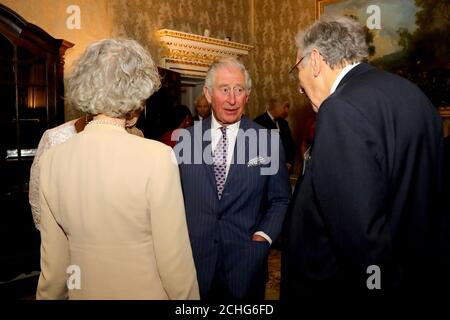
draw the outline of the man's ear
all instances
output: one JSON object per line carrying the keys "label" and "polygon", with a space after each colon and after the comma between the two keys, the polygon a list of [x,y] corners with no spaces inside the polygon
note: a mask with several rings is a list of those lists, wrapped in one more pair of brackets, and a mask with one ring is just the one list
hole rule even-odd
{"label": "man's ear", "polygon": [[311,53],[310,60],[311,58],[310,64],[311,62],[311,66],[313,73],[314,77],[318,77],[321,72],[322,64],[322,58],[318,50],[314,48]]}
{"label": "man's ear", "polygon": [[248,103],[250,94],[250,90],[246,93],[245,104],[247,104]]}
{"label": "man's ear", "polygon": [[211,104],[212,99],[211,98],[211,94],[210,96],[209,90],[207,86],[204,86],[203,89],[204,96],[205,96],[209,104]]}

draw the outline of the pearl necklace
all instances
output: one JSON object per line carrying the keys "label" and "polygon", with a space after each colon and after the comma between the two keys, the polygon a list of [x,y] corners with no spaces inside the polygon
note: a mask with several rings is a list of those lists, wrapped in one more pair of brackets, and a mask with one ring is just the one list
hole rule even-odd
{"label": "pearl necklace", "polygon": [[104,124],[117,126],[123,128],[125,128],[125,121],[120,119],[115,120],[105,119],[94,119],[89,122],[89,124]]}

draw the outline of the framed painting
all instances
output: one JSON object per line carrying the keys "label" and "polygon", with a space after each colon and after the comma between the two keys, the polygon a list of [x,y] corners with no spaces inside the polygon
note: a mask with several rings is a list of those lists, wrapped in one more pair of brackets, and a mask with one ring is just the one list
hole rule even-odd
{"label": "framed painting", "polygon": [[450,107],[441,107],[440,109],[439,107],[439,112],[443,120],[443,124],[442,122],[443,127],[444,137],[450,136]]}
{"label": "framed painting", "polygon": [[416,83],[427,95],[434,104],[442,110],[441,114],[447,118],[450,105],[450,6],[448,0],[423,1],[409,0],[316,0],[316,19],[325,14],[334,14],[351,16],[366,26],[369,49],[369,62],[376,66],[400,75]]}

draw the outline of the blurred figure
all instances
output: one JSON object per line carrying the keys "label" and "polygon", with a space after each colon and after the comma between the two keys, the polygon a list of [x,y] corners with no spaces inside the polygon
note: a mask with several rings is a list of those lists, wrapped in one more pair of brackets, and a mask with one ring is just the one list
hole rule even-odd
{"label": "blurred figure", "polygon": [[193,117],[193,121],[196,121],[203,120],[209,117],[211,113],[211,107],[208,101],[204,95],[203,93],[202,95],[198,96],[196,100],[195,101],[195,106],[197,114]]}
{"label": "blurred figure", "polygon": [[170,114],[169,123],[170,129],[164,133],[160,140],[163,143],[173,148],[176,144],[178,139],[178,129],[184,129],[189,127],[193,125],[192,117],[191,113],[189,109],[186,105],[178,105],[171,110]]}
{"label": "blurred figure", "polygon": [[268,107],[265,113],[255,118],[254,121],[259,124],[268,129],[278,129],[283,146],[285,154],[286,163],[288,168],[289,173],[293,167],[295,162],[296,146],[293,140],[290,128],[288,123],[286,119],[289,113],[290,103],[287,99],[277,98],[271,98],[268,103]]}
{"label": "blurred figure", "polygon": [[[42,156],[40,164],[41,250],[41,270],[36,299],[199,299],[198,287],[187,228],[178,168],[172,160],[172,150],[158,142],[128,134],[125,129],[126,123],[141,109],[144,101],[160,87],[160,77],[149,53],[134,40],[120,39],[106,39],[91,44],[77,63],[67,82],[66,89],[66,100],[81,111],[93,115],[93,120],[88,123],[83,131],[62,144],[53,147]],[[69,279],[67,272],[72,272]]]}
{"label": "blurred figure", "polygon": [[54,128],[49,129],[44,132],[41,138],[30,170],[29,191],[29,201],[35,226],[39,231],[40,227],[40,214],[39,191],[40,160],[45,151],[56,145],[63,143],[72,137],[77,133],[81,132],[89,121],[86,115],[82,117],[66,122]]}

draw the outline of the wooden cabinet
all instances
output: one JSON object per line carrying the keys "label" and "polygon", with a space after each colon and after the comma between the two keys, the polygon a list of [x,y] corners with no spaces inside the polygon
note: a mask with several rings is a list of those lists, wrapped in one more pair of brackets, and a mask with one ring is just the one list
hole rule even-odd
{"label": "wooden cabinet", "polygon": [[34,228],[28,200],[28,183],[31,164],[39,141],[44,131],[64,122],[63,91],[63,58],[65,51],[74,45],[66,41],[55,39],[38,27],[26,21],[15,12],[0,4],[0,181],[1,185],[0,202],[1,217],[0,228],[0,283],[8,280],[20,274],[39,269],[39,234]]}

